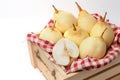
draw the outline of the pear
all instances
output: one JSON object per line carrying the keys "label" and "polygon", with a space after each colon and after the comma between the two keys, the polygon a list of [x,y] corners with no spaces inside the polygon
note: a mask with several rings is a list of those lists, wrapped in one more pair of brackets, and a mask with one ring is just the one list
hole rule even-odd
{"label": "pear", "polygon": [[80,26],[80,28],[88,32],[89,34],[91,30],[94,25],[97,21],[94,17],[85,10],[84,11],[76,1],[76,4],[79,10],[78,19],[78,26]]}
{"label": "pear", "polygon": [[[104,32],[102,36],[103,39],[106,43],[107,47],[110,47],[111,43],[112,43],[114,38],[114,34],[113,30],[110,25],[105,22],[105,17],[106,19],[107,12],[106,12],[102,20],[98,21],[93,27],[91,31],[90,36],[99,37],[101,36],[99,35]],[[107,29],[105,32],[103,31],[106,27]]]}
{"label": "pear", "polygon": [[104,41],[103,40],[103,39],[96,37],[89,37],[85,39],[81,42],[80,48],[79,46],[80,54],[80,58],[82,59],[86,57],[87,56],[99,59],[103,57],[105,55],[106,51],[106,45]]}
{"label": "pear", "polygon": [[75,59],[79,57],[79,50],[76,44],[68,39],[64,38],[61,39],[54,45],[52,53],[53,54],[53,58],[54,58],[57,64],[65,66],[70,65],[71,62]]}
{"label": "pear", "polygon": [[53,4],[53,7],[55,11],[54,16],[53,17],[55,18],[53,18],[55,22],[55,27],[63,33],[68,29],[72,27],[73,23],[75,25],[77,25],[77,20],[73,14],[69,12],[61,10],[57,10]]}
{"label": "pear", "polygon": [[82,59],[86,57],[87,56],[99,59],[103,57],[104,57],[104,56],[106,52],[106,48],[107,50],[106,44],[103,39],[102,37],[104,33],[107,29],[106,27],[103,31],[104,32],[100,34],[100,37],[95,37],[91,36],[87,38],[82,41],[79,47],[80,55],[80,56]]}
{"label": "pear", "polygon": [[83,40],[88,37],[89,37],[88,33],[85,31],[80,29],[79,26],[75,26],[73,23],[73,27],[69,29],[64,33],[64,37],[67,38],[75,43],[79,46],[82,41]]}
{"label": "pear", "polygon": [[56,43],[58,40],[62,38],[62,33],[57,29],[53,26],[49,27],[48,27],[42,30],[39,36],[40,39],[47,40],[51,42],[52,42]]}

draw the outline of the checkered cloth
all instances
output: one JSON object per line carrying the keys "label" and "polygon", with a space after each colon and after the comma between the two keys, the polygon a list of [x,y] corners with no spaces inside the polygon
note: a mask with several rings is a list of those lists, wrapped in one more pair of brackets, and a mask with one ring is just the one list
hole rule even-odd
{"label": "checkered cloth", "polygon": [[36,44],[44,50],[48,52],[52,52],[52,51],[54,44],[54,43],[46,40],[40,39],[38,35],[36,33],[30,32],[32,33],[28,33],[27,36],[27,40],[28,40]]}
{"label": "checkered cloth", "polygon": [[[69,73],[81,70],[87,70],[96,69],[106,65],[113,61],[120,53],[120,27],[117,26],[117,25],[110,23],[108,19],[105,21],[109,24],[110,24],[114,31],[115,37],[113,42],[110,48],[107,50],[106,55],[104,58],[100,59],[92,58],[87,56],[87,57],[83,59],[79,59],[79,58],[74,60],[71,65],[66,67],[62,66],[60,67],[67,73]],[[53,46],[54,48],[54,44],[55,43],[51,42],[44,40],[40,39],[37,34],[36,34],[32,32],[28,34],[27,35],[27,40],[28,40],[36,44],[46,51],[48,52],[52,52]],[[100,14],[95,13],[93,14],[92,15],[96,18],[94,19],[101,20],[102,18],[102,16],[98,15]],[[46,27],[50,27],[54,25],[54,21],[52,20],[50,20],[47,25]],[[55,63],[55,62],[54,58],[50,55],[49,59]]]}

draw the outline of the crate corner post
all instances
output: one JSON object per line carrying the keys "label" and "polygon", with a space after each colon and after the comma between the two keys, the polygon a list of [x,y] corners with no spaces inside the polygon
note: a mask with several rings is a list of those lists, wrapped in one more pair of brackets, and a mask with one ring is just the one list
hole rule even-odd
{"label": "crate corner post", "polygon": [[37,68],[37,63],[35,57],[34,51],[33,50],[33,46],[31,41],[27,40],[28,47],[28,51],[30,56],[30,60],[33,67],[36,68]]}

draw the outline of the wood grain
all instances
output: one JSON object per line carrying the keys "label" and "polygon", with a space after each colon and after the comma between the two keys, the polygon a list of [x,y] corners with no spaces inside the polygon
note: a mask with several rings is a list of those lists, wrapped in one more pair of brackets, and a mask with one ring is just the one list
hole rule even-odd
{"label": "wood grain", "polygon": [[46,52],[35,44],[29,41],[28,40],[28,45],[30,56],[31,62],[33,66],[34,67],[39,69],[43,74],[47,80],[120,80],[120,55],[114,60],[109,64],[103,67],[96,69],[88,71],[85,70],[81,71],[68,74],[65,73],[61,67],[55,64],[48,59],[49,57],[49,53]]}

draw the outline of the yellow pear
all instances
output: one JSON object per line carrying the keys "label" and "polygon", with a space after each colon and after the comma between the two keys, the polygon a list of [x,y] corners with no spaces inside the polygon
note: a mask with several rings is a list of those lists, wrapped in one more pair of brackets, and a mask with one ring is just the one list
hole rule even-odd
{"label": "yellow pear", "polygon": [[[106,14],[107,14],[106,12],[102,20],[98,21],[93,27],[91,31],[90,36],[99,37],[100,37],[101,33],[103,33],[103,32],[105,33],[102,35],[103,40],[106,42],[107,47],[109,47],[113,41],[114,37],[114,33],[113,30],[110,25],[105,22]],[[104,31],[104,30],[106,27],[107,29],[105,32]]]}
{"label": "yellow pear", "polygon": [[75,25],[77,25],[77,20],[74,15],[69,12],[61,10],[57,10],[53,4],[53,7],[55,11],[54,15],[53,18],[54,16],[55,27],[63,33],[68,29],[72,27],[73,23]]}
{"label": "yellow pear", "polygon": [[69,29],[64,33],[64,37],[67,38],[75,43],[79,46],[82,41],[83,40],[88,37],[89,37],[88,33],[85,31],[79,28],[79,26],[77,26],[77,27],[73,25],[73,27]]}
{"label": "yellow pear", "polygon": [[52,27],[48,27],[42,30],[39,36],[40,39],[47,40],[55,43],[60,39],[62,38],[62,33],[53,26]]}
{"label": "yellow pear", "polygon": [[78,19],[78,26],[80,26],[80,28],[88,32],[89,34],[91,30],[94,25],[97,21],[94,17],[85,10],[84,11],[76,1],[76,4],[79,10]]}
{"label": "yellow pear", "polygon": [[80,56],[82,59],[86,57],[87,56],[100,59],[101,58],[105,56],[106,50],[107,49],[106,44],[103,39],[103,37],[102,37],[105,32],[107,29],[108,28],[105,28],[102,33],[101,33],[99,37],[97,37],[91,36],[82,41],[79,47],[80,52]]}
{"label": "yellow pear", "polygon": [[80,54],[80,58],[82,58],[82,59],[86,57],[87,56],[99,59],[103,57],[105,55],[106,51],[106,45],[102,38],[96,37],[89,37],[85,39],[81,42],[81,43],[79,47]]}

